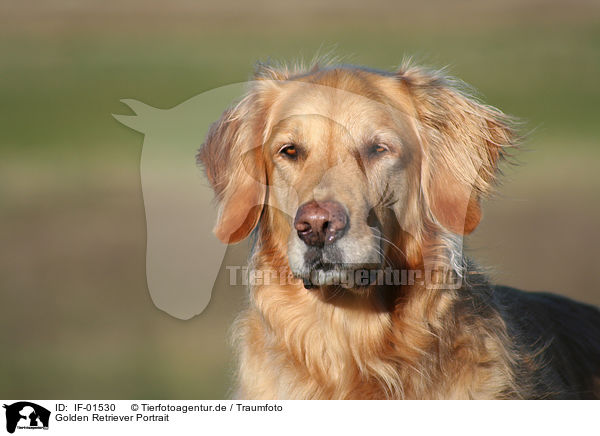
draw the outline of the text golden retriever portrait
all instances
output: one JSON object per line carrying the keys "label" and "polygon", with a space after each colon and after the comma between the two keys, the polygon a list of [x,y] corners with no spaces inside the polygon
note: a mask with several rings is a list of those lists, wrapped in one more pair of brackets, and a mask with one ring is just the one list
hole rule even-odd
{"label": "text golden retriever portrait", "polygon": [[254,234],[251,270],[282,272],[281,279],[250,284],[248,308],[240,315],[233,333],[238,353],[238,375],[235,395],[251,399],[483,399],[506,398],[598,398],[600,394],[600,310],[551,294],[529,293],[491,284],[478,266],[462,255],[463,238],[476,228],[482,217],[481,200],[492,191],[502,159],[518,141],[509,116],[472,98],[456,80],[408,63],[393,73],[358,67],[318,63],[306,68],[260,65],[248,94],[213,125],[198,156],[215,191],[220,213],[214,232],[224,243],[235,243]]}

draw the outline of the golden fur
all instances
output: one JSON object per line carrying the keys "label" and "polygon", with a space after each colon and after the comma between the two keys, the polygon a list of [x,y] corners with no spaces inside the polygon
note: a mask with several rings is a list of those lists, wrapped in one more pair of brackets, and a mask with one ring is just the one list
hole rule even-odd
{"label": "golden fur", "polygon": [[[480,198],[490,193],[503,152],[516,141],[508,116],[469,97],[456,82],[440,74],[406,64],[395,73],[383,73],[355,67],[318,65],[298,70],[260,65],[246,97],[213,125],[199,156],[221,206],[215,233],[223,242],[234,243],[257,231],[251,262],[253,270],[280,271],[292,280],[251,286],[248,306],[235,324],[234,337],[239,356],[236,397],[256,399],[408,399],[518,398],[531,396],[530,378],[522,375],[536,370],[535,356],[541,349],[518,347],[510,338],[504,318],[491,302],[487,281],[461,254],[462,236],[471,232],[481,219]],[[435,288],[423,283],[344,289],[326,285],[307,291],[290,266],[293,233],[292,220],[298,205],[320,196],[338,200],[347,206],[351,217],[365,217],[371,207],[381,224],[385,264],[393,268],[432,273],[442,284],[445,270],[463,279],[461,288]],[[378,131],[399,132],[393,159],[403,159],[401,175],[395,163],[351,157],[364,132],[363,121]],[[277,136],[298,131],[307,151],[301,165],[284,162],[273,150],[282,145]],[[361,256],[367,256],[366,227],[356,224],[352,230]],[[396,189],[395,198],[387,199],[387,191]]]}

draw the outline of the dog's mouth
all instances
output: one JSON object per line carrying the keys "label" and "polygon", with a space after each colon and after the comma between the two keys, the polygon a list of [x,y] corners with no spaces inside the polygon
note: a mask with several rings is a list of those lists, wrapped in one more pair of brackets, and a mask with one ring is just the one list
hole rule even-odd
{"label": "dog's mouth", "polygon": [[360,265],[359,267],[342,264],[343,265],[326,265],[311,270],[305,275],[301,277],[305,288],[309,290],[322,287],[332,287],[348,289],[357,289],[368,288],[377,282],[379,276],[383,271],[379,265]]}
{"label": "dog's mouth", "polygon": [[335,269],[336,265],[341,264],[341,257],[338,251],[329,247],[325,247],[321,248],[317,247],[309,247],[304,254],[304,262],[306,267],[310,270],[323,270],[325,271]]}
{"label": "dog's mouth", "polygon": [[381,263],[369,263],[351,264],[342,262],[341,257],[333,250],[310,247],[304,255],[304,268],[298,275],[303,281],[305,289],[312,289],[325,286],[329,286],[345,288],[364,288],[372,285],[377,274],[381,269]]}

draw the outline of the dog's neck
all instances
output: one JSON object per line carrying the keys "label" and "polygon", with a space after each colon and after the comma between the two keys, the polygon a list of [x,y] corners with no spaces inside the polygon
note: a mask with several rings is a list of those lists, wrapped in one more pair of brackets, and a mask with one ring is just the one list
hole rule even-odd
{"label": "dog's neck", "polygon": [[[445,370],[463,374],[476,386],[480,377],[493,377],[499,373],[510,372],[507,356],[491,359],[488,354],[499,352],[502,339],[489,332],[504,330],[496,324],[493,312],[488,315],[489,326],[471,324],[469,313],[463,309],[471,303],[460,305],[474,297],[470,289],[431,289],[419,284],[399,286],[374,286],[368,289],[343,290],[339,288],[318,288],[307,290],[299,278],[286,283],[274,282],[252,286],[250,290],[250,307],[240,319],[240,376],[242,396],[292,398],[434,398],[433,392],[444,392],[438,385],[449,381],[442,375]],[[255,270],[287,272],[280,262],[285,257],[269,252],[255,252],[252,263]],[[259,366],[265,375],[265,380],[247,380],[244,375],[244,367]],[[479,328],[484,342],[476,344],[464,342],[472,335],[463,335],[465,329]],[[453,387],[447,387],[446,397],[480,396],[475,387],[467,392],[452,392]],[[460,360],[445,360],[458,345],[466,351]],[[482,376],[477,370],[483,360],[501,362],[495,367],[487,368]]]}
{"label": "dog's neck", "polygon": [[[423,357],[437,339],[431,330],[431,317],[448,308],[450,296],[439,292],[433,293],[414,287],[375,286],[352,290],[328,287],[306,290],[301,280],[284,285],[276,284],[254,286],[251,290],[251,310],[256,310],[260,315],[260,324],[268,336],[277,337],[273,342],[275,349],[267,350],[266,355],[275,356],[296,363],[295,368],[315,382],[319,389],[328,392],[325,396],[341,398],[353,396],[353,392],[337,392],[340,386],[349,387],[353,383],[342,383],[341,378],[354,374],[358,379],[380,377],[380,391],[370,393],[376,397],[401,397],[404,388],[392,374],[397,374],[396,362],[385,362],[382,356],[392,356],[405,362],[407,367],[418,367]],[[406,342],[406,346],[390,351],[390,343],[398,344],[398,338],[392,339],[391,335],[399,335]],[[270,270],[275,266],[263,263],[254,265],[258,269]],[[399,330],[397,324],[399,318],[403,324]]]}

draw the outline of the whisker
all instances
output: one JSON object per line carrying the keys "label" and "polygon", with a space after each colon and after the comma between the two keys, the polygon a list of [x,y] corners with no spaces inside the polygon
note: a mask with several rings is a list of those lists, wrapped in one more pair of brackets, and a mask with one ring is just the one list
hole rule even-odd
{"label": "whisker", "polygon": [[388,239],[380,235],[373,235],[380,240],[385,242],[390,245],[395,249],[399,251],[405,258],[406,256],[406,255],[403,250],[391,241]]}

